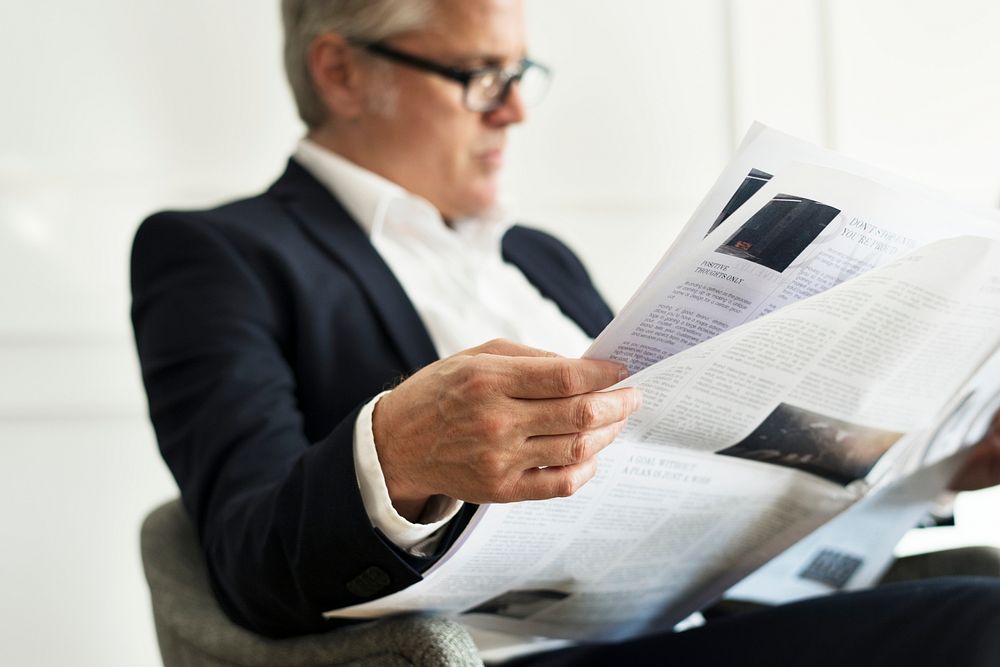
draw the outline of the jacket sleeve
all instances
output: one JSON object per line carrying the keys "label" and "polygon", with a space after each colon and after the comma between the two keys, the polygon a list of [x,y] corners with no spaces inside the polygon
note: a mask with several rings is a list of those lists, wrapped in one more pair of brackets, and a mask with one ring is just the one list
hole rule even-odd
{"label": "jacket sleeve", "polygon": [[402,589],[420,578],[419,571],[433,560],[413,557],[396,548],[370,525],[358,488],[353,461],[353,430],[357,409],[317,442],[307,442],[296,400],[296,381],[287,360],[288,324],[280,319],[281,305],[248,262],[252,255],[226,232],[193,214],[161,214],[148,219],[137,232],[132,255],[133,324],[151,417],[162,454],[178,483],[185,506],[196,524],[216,592],[225,611],[240,624],[270,636],[286,636],[330,629],[321,612],[362,602]]}

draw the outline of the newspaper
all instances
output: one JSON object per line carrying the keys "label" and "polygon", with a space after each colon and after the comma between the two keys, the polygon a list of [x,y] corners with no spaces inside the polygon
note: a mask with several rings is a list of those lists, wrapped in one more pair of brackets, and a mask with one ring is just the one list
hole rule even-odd
{"label": "newspaper", "polygon": [[725,597],[767,604],[780,604],[836,591],[857,590],[874,585],[893,563],[895,546],[909,530],[930,513],[937,501],[939,492],[953,475],[961,459],[961,450],[984,436],[993,415],[1000,409],[1000,353],[995,353],[993,357],[969,383],[957,394],[946,412],[948,416],[929,433],[930,442],[926,448],[914,448],[915,452],[923,452],[924,460],[910,462],[918,473],[900,479],[874,492],[726,592]]}
{"label": "newspaper", "polygon": [[[936,437],[1000,342],[1000,228],[992,214],[966,209],[917,188],[834,160],[820,150],[814,164],[802,143],[757,126],[668,254],[585,356],[625,362],[634,374],[617,386],[639,386],[645,400],[616,441],[599,455],[598,475],[571,498],[481,507],[451,549],[412,587],[369,603],[327,612],[330,617],[366,618],[421,610],[454,616],[470,626],[519,635],[588,640],[614,640],[670,628],[827,523],[879,497],[884,507],[911,507],[939,493],[964,452]],[[810,580],[831,586],[830,563],[820,559]],[[789,580],[783,569],[774,580]]]}

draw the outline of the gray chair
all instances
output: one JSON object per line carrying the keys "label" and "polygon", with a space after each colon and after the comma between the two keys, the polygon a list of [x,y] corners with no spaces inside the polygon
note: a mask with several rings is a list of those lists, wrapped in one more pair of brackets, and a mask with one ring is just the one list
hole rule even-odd
{"label": "gray chair", "polygon": [[967,576],[996,577],[1000,576],[1000,550],[990,546],[968,546],[925,553],[901,558],[895,561],[879,583],[889,583],[937,577],[954,576]]}
{"label": "gray chair", "polygon": [[152,511],[144,521],[141,532],[141,551],[145,573],[150,590],[157,637],[164,664],[168,667],[231,667],[235,666],[312,667],[339,665],[370,666],[408,665],[425,666],[483,666],[468,632],[460,624],[441,618],[420,616],[386,619],[366,624],[339,628],[323,634],[280,640],[265,638],[234,624],[222,612],[211,591],[205,566],[192,525],[179,500],[173,500]]}

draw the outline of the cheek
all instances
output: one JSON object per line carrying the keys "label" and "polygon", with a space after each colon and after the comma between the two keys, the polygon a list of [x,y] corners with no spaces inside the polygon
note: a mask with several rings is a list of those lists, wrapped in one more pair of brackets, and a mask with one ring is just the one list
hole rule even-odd
{"label": "cheek", "polygon": [[436,152],[439,156],[438,166],[454,177],[467,179],[476,177],[483,173],[482,165],[476,158],[480,138],[476,127],[469,123],[463,123],[453,122],[442,125],[433,137],[429,139],[428,152]]}

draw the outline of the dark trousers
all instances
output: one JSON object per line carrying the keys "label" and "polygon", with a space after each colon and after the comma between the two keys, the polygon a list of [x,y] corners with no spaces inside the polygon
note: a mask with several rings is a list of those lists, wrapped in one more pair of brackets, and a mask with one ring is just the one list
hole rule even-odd
{"label": "dark trousers", "polygon": [[839,594],[712,620],[702,627],[683,632],[655,635],[617,644],[581,646],[526,657],[507,664],[520,667],[599,666],[628,667],[648,664],[663,667],[694,665],[738,667],[753,665],[781,666],[792,665],[850,667],[868,665],[913,667],[920,665],[963,666],[968,665],[1000,667],[1000,579],[974,577],[951,577],[889,584],[861,592]]}

